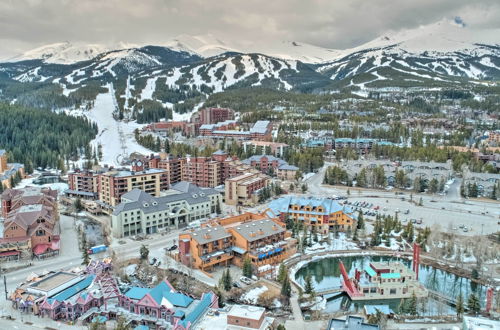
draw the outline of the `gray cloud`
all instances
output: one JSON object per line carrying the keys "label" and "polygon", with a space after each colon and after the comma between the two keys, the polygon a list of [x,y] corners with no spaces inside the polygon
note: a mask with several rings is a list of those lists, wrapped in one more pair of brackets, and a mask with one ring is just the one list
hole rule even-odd
{"label": "gray cloud", "polygon": [[0,2],[0,55],[12,54],[44,44],[63,41],[102,43],[113,43],[121,41],[132,43],[161,43],[181,34],[211,34],[230,43],[250,44],[255,41],[294,40],[331,48],[344,48],[353,47],[388,32],[432,23],[444,18],[452,19],[459,15],[468,26],[484,28],[500,28],[500,2],[496,0],[428,0],[411,1],[389,0],[179,0],[5,0]]}

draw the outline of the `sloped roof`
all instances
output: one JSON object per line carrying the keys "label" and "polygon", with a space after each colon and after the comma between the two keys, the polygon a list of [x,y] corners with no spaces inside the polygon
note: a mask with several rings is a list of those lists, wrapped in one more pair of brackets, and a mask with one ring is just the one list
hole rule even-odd
{"label": "sloped roof", "polygon": [[[165,193],[169,194],[159,197],[155,197],[138,189],[134,189],[130,192],[124,195],[127,200],[129,195],[131,201],[126,201],[119,204],[114,210],[113,215],[119,215],[121,212],[140,209],[145,213],[154,213],[168,210],[170,203],[184,200],[191,205],[210,201],[208,196],[220,193],[215,190],[210,188],[201,188],[189,182],[179,182],[171,186],[173,188]],[[146,202],[148,206],[144,206]]]}
{"label": "sloped roof", "polygon": [[185,319],[180,322],[180,323],[185,329],[190,324],[194,324],[206,311],[212,303],[212,300],[214,293],[210,292],[204,294],[201,300],[193,310],[192,312],[187,315]]}
{"label": "sloped roof", "polygon": [[336,201],[331,199],[325,198],[299,197],[295,196],[287,196],[274,200],[269,203],[269,207],[273,212],[282,213],[288,212],[292,205],[318,207],[320,206],[325,210],[321,212],[313,211],[305,211],[301,210],[301,212],[305,212],[309,214],[329,214],[334,213],[339,211],[343,211],[346,213],[352,213],[352,211],[349,207],[341,205]]}
{"label": "sloped roof", "polygon": [[218,226],[202,228],[192,233],[191,234],[192,239],[196,240],[199,244],[206,244],[206,243],[218,240],[229,237],[231,237],[231,234],[227,232],[226,231],[223,226],[218,225]]}
{"label": "sloped roof", "polygon": [[52,304],[52,300],[57,300],[55,301],[61,302],[66,300],[70,298],[76,294],[90,286],[94,280],[95,276],[96,275],[89,275],[83,280],[73,285],[54,296],[48,299],[49,303]]}
{"label": "sloped roof", "polygon": [[265,133],[270,123],[270,121],[266,120],[260,120],[256,122],[250,130],[250,133]]}
{"label": "sloped roof", "polygon": [[258,220],[250,222],[244,223],[235,227],[231,228],[238,233],[248,241],[255,241],[271,235],[281,233],[285,231],[285,229],[271,220],[268,219],[264,220]]}
{"label": "sloped roof", "polygon": [[181,293],[173,291],[173,290],[167,283],[163,281],[153,288],[148,292],[151,297],[160,305],[164,297],[167,300],[173,305],[179,307],[186,307],[190,305],[193,299]]}
{"label": "sloped roof", "polygon": [[125,294],[125,296],[132,299],[139,300],[143,298],[149,291],[149,289],[147,288],[135,287],[131,287]]}
{"label": "sloped roof", "polygon": [[277,161],[278,163],[279,164],[284,165],[288,163],[282,159],[279,158],[271,155],[254,155],[242,161],[245,164],[251,164],[251,162],[260,162],[262,158],[266,157],[268,161],[268,162],[272,162]]}

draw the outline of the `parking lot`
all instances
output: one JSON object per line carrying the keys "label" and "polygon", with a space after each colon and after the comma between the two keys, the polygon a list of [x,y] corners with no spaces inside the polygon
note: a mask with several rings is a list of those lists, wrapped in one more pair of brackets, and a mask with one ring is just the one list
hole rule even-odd
{"label": "parking lot", "polygon": [[392,197],[381,197],[353,196],[348,198],[347,202],[352,209],[357,209],[362,211],[366,218],[375,218],[376,213],[392,215],[398,213],[398,217],[404,224],[411,220],[417,226],[427,226],[432,227],[438,224],[443,231],[453,231],[458,234],[463,235],[477,235],[494,233],[500,230],[498,215],[500,208],[499,204],[495,203],[481,202],[467,202],[463,203],[450,201],[440,198],[429,196],[422,196],[422,206],[418,206],[421,195],[413,195],[413,203],[410,199],[409,193],[404,195],[395,195]]}

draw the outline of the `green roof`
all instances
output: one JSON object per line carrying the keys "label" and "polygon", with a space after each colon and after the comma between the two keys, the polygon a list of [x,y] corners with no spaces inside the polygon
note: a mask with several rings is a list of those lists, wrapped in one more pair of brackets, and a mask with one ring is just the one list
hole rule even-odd
{"label": "green roof", "polygon": [[366,269],[365,270],[368,275],[372,277],[376,276],[376,272],[370,267],[372,266],[368,266],[364,268]]}
{"label": "green roof", "polygon": [[400,273],[382,273],[381,276],[382,279],[397,279],[401,277]]}

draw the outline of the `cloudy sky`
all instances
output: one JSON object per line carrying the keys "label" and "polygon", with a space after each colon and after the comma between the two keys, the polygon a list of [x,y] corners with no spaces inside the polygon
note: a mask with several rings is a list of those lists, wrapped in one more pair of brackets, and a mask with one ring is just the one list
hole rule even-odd
{"label": "cloudy sky", "polygon": [[341,49],[357,46],[390,31],[412,28],[447,18],[461,17],[467,25],[479,28],[500,28],[500,0],[494,0],[283,0],[66,0],[0,0],[0,56],[9,56],[46,44],[64,41],[109,44],[119,42],[146,44],[161,44],[181,34],[197,35],[210,33],[231,45],[251,45],[254,41],[267,42],[286,40],[299,41],[330,48]]}

